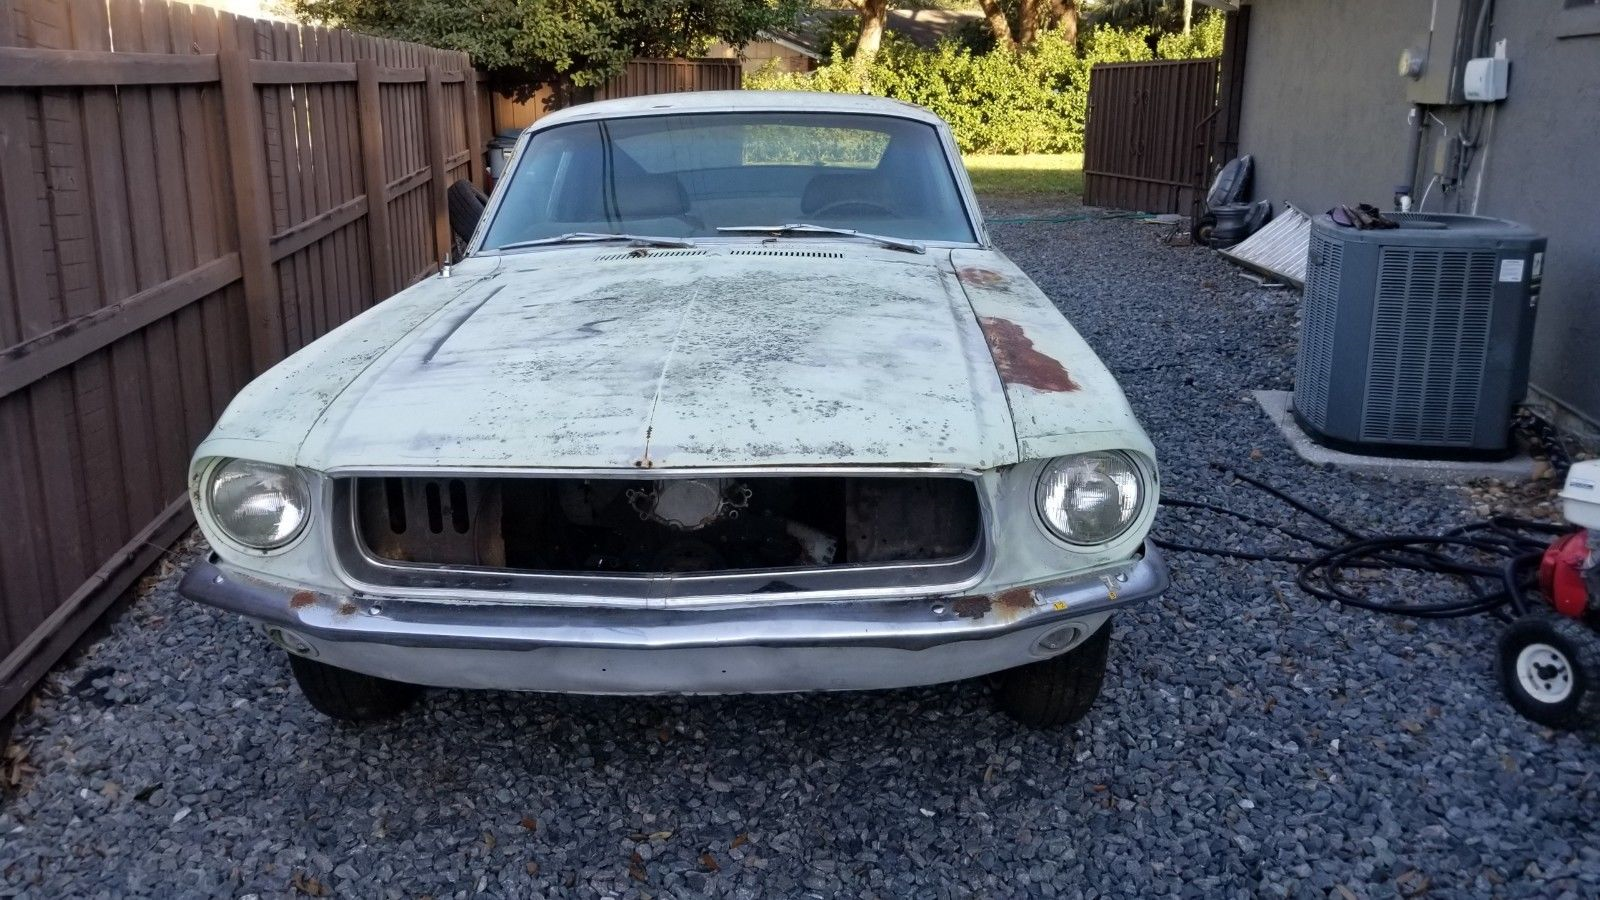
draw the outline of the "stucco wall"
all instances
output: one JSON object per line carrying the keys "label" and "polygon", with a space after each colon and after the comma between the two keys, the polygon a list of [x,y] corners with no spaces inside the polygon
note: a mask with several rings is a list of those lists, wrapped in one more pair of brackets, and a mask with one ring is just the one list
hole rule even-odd
{"label": "stucco wall", "polygon": [[[1509,95],[1485,122],[1482,151],[1459,189],[1446,193],[1435,186],[1427,201],[1427,210],[1472,212],[1522,221],[1549,236],[1549,247],[1533,359],[1534,387],[1595,424],[1600,418],[1600,242],[1600,36],[1557,38],[1564,14],[1562,0],[1496,0],[1491,37],[1507,40],[1511,69]],[[1250,19],[1240,149],[1257,157],[1255,197],[1288,202],[1317,213],[1338,202],[1366,201],[1388,208],[1395,184],[1403,180],[1409,106],[1396,64],[1403,48],[1427,28],[1432,0],[1254,0]],[[1436,143],[1462,125],[1461,108],[1434,108],[1417,180],[1418,194],[1433,176]]]}

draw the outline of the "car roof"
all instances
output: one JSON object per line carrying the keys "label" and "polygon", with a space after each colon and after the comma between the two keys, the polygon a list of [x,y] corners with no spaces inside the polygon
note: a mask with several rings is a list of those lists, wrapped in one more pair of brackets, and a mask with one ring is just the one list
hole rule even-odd
{"label": "car roof", "polygon": [[548,114],[533,124],[530,131],[575,121],[682,113],[735,112],[799,112],[888,115],[943,126],[943,120],[920,106],[893,99],[863,95],[797,91],[734,90],[691,92],[648,95],[584,103]]}

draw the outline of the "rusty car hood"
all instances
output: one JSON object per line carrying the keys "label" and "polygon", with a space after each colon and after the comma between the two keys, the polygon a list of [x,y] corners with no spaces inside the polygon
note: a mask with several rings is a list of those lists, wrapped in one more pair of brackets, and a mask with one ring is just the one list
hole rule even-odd
{"label": "rusty car hood", "polygon": [[936,251],[920,257],[853,244],[785,242],[780,249],[725,245],[690,251],[577,248],[469,260],[448,277],[430,278],[356,318],[266,373],[239,395],[197,455],[246,456],[330,471],[370,468],[643,468],[901,464],[993,468],[1042,452],[1083,449],[1061,441],[1081,433],[1092,443],[1138,448],[1148,445],[1114,381],[1076,333],[1015,267],[994,251]]}
{"label": "rusty car hood", "polygon": [[[944,260],[854,246],[804,253],[721,246],[703,252],[585,248],[504,256],[493,272],[431,279],[411,291],[450,291],[454,296],[353,377],[308,427],[295,462],[324,471],[363,467],[480,467],[637,468],[732,466],[930,464],[987,468],[1016,461],[1016,444],[1004,393],[969,305]],[[462,277],[473,281],[466,289],[451,289]]]}
{"label": "rusty car hood", "polygon": [[[1001,253],[985,250],[952,250],[950,261],[991,350],[994,363],[1004,385],[1021,459],[1041,459],[1090,450],[1117,448],[1135,450],[1155,459],[1154,448],[1137,420],[1118,382],[1094,351],[1024,272]],[[1108,346],[1105,352],[1116,353],[1116,346]]]}

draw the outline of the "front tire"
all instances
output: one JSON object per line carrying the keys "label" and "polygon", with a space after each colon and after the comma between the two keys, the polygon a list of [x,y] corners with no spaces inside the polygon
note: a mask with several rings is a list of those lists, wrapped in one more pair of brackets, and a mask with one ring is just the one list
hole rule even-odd
{"label": "front tire", "polygon": [[421,694],[422,687],[338,668],[303,656],[289,654],[290,666],[299,688],[312,707],[331,718],[352,722],[371,722],[396,716],[411,706]]}
{"label": "front tire", "polygon": [[1561,730],[1600,725],[1600,634],[1574,619],[1549,612],[1538,612],[1518,618],[1500,637],[1498,652],[1499,674],[1506,697],[1519,713],[1536,723]]}
{"label": "front tire", "polygon": [[1055,657],[1007,670],[1001,673],[995,696],[998,707],[1018,722],[1028,727],[1045,729],[1061,727],[1078,721],[1090,710],[1100,693],[1107,666],[1112,621],[1108,618],[1101,627],[1075,648]]}

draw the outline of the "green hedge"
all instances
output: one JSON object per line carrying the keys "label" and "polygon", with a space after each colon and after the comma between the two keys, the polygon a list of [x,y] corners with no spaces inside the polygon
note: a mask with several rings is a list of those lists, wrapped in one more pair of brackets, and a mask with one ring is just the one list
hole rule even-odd
{"label": "green hedge", "polygon": [[1019,52],[1001,49],[979,54],[951,40],[926,50],[887,34],[883,49],[870,65],[843,58],[837,46],[830,62],[809,73],[783,73],[767,68],[744,79],[746,88],[871,94],[901,99],[926,107],[950,123],[962,152],[1014,154],[1029,153],[1082,152],[1090,68],[1096,63],[1207,57],[1221,54],[1222,15],[1203,16],[1189,35],[1153,35],[1149,28],[1119,29],[1099,26],[1084,33],[1076,47],[1054,32],[1043,34],[1035,44]]}

